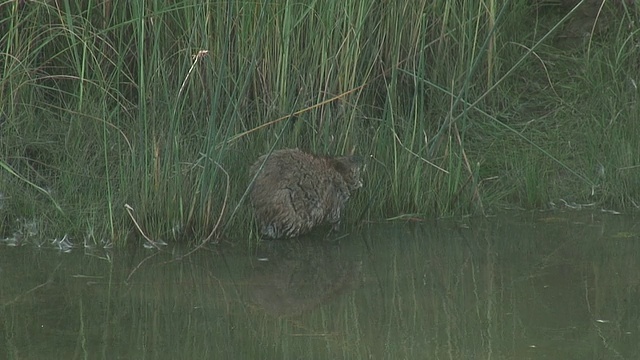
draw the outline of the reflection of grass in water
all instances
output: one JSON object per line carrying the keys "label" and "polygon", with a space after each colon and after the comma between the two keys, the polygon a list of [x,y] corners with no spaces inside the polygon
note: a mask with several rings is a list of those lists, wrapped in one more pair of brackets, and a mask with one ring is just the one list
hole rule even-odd
{"label": "reflection of grass in water", "polygon": [[276,316],[246,305],[254,269],[249,258],[228,256],[225,261],[203,250],[177,262],[172,254],[159,253],[139,267],[127,284],[122,282],[141,259],[148,256],[147,250],[132,258],[116,252],[109,262],[73,253],[54,256],[40,252],[1,251],[3,270],[19,269],[16,276],[0,276],[0,292],[7,305],[1,309],[6,329],[11,329],[11,336],[3,338],[8,346],[0,348],[0,357],[10,346],[16,353],[31,358],[71,353],[81,345],[84,354],[104,354],[124,358],[208,358],[213,354],[236,359],[268,359],[473,358],[529,359],[550,358],[608,358],[617,353],[626,358],[637,358],[639,304],[632,300],[640,293],[640,243],[626,239],[612,240],[606,235],[635,229],[634,219],[592,217],[591,223],[541,223],[529,214],[525,223],[510,215],[489,221],[471,219],[465,228],[444,221],[388,227],[374,225],[333,250],[344,256],[363,259],[364,285],[298,315]]}
{"label": "reflection of grass in water", "polygon": [[[593,329],[588,319],[602,316],[603,311],[622,314],[635,311],[637,305],[626,302],[622,307],[618,300],[629,297],[624,292],[640,290],[636,276],[640,263],[637,259],[622,265],[620,259],[632,260],[638,252],[637,248],[623,257],[616,257],[619,250],[606,249],[609,245],[599,240],[592,227],[570,223],[540,227],[535,222],[527,224],[515,221],[497,226],[477,224],[470,230],[451,231],[444,225],[416,227],[414,234],[401,234],[373,237],[374,258],[367,273],[378,272],[379,282],[370,279],[367,286],[355,296],[357,314],[345,314],[351,319],[358,319],[359,343],[377,357],[383,354],[390,358],[418,358],[426,353],[433,357],[478,358],[493,356],[508,358],[536,358],[559,355],[568,356],[591,353],[594,349],[592,337],[603,331],[607,338],[597,340],[596,353],[607,353],[602,341],[610,342],[618,352],[636,351],[624,342],[625,336],[613,334],[613,329]],[[592,267],[592,252],[611,255],[599,270]],[[626,329],[634,320],[617,317],[616,321]],[[607,299],[604,303],[597,302],[596,298]],[[585,290],[589,300],[590,304],[585,303]]]}
{"label": "reflection of grass in water", "polygon": [[638,234],[637,233],[629,232],[618,232],[611,237],[621,239],[637,238],[638,236]]}

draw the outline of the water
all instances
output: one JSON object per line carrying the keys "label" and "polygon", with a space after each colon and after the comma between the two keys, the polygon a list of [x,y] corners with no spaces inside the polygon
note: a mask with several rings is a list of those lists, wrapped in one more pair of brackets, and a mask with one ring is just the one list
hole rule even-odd
{"label": "water", "polygon": [[334,242],[318,240],[271,242],[249,257],[245,249],[221,252],[211,247],[178,260],[178,249],[160,253],[137,246],[123,251],[86,255],[78,248],[68,253],[23,247],[0,246],[0,359],[436,359],[640,359],[640,237],[637,222],[631,217],[581,212],[551,212],[508,215],[487,219],[372,225]]}

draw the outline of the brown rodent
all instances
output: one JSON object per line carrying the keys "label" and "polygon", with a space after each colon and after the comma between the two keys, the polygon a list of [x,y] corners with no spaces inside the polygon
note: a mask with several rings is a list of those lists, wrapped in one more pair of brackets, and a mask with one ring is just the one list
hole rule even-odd
{"label": "brown rodent", "polygon": [[324,223],[332,224],[334,230],[338,230],[344,207],[352,192],[362,186],[361,175],[363,164],[362,158],[358,156],[333,157],[312,155],[297,149],[282,149],[260,157],[250,168],[251,180],[256,176],[250,192],[250,199],[262,236],[271,239],[295,237],[308,232],[315,227]]}

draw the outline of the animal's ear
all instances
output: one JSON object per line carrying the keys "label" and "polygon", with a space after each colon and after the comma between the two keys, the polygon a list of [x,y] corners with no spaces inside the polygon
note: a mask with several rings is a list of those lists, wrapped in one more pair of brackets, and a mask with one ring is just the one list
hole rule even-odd
{"label": "animal's ear", "polygon": [[363,164],[363,159],[359,156],[343,156],[345,157],[340,157],[333,159],[333,166],[338,172],[342,173],[346,173],[355,168],[361,168]]}
{"label": "animal's ear", "polygon": [[364,165],[364,161],[363,157],[359,156],[355,156],[351,155],[353,156],[349,156],[349,161],[352,167],[356,167],[360,168]]}
{"label": "animal's ear", "polygon": [[346,172],[348,168],[344,162],[341,160],[344,158],[334,158],[332,159],[331,159],[330,163],[333,168],[340,173],[344,173]]}

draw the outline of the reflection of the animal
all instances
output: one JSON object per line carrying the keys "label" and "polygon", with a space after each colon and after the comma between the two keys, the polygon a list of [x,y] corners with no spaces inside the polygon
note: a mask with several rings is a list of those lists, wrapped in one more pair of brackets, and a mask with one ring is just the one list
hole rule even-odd
{"label": "reflection of the animal", "polygon": [[270,314],[278,316],[299,314],[329,302],[354,289],[360,284],[362,263],[358,261],[341,259],[339,246],[318,242],[312,244],[308,242],[303,243],[297,242],[268,242],[263,245],[263,252],[252,276],[249,281],[249,294],[252,302]]}

